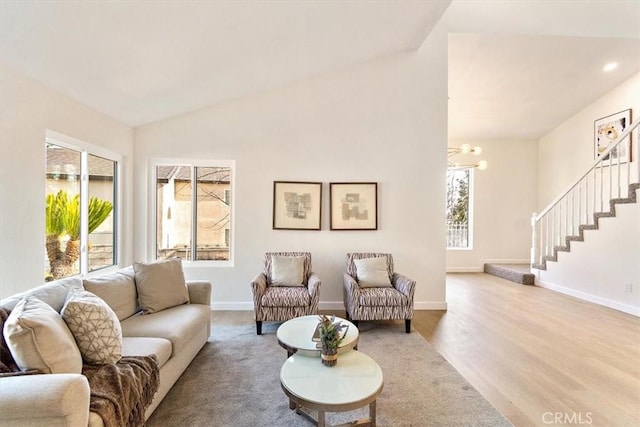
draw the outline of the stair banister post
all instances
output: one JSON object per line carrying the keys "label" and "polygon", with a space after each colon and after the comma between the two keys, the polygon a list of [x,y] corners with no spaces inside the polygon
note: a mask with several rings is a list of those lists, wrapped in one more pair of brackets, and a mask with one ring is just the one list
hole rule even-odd
{"label": "stair banister post", "polygon": [[640,132],[636,132],[636,138],[635,136],[636,146],[636,158],[635,156],[636,162],[636,170],[637,168],[636,175],[636,182],[640,182],[640,142],[638,142],[638,137],[640,137]]}
{"label": "stair banister post", "polygon": [[536,225],[537,213],[533,212],[531,219],[532,233],[532,244],[530,256],[531,258],[531,266],[534,267],[532,266],[536,263],[537,257],[537,246],[536,229]]}

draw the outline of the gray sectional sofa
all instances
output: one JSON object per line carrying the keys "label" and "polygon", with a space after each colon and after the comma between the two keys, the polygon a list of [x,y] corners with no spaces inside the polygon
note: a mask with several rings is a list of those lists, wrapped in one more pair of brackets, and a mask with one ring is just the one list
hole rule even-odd
{"label": "gray sectional sofa", "polygon": [[[58,312],[62,310],[68,295],[73,289],[84,288],[104,300],[117,316],[120,323],[122,334],[122,356],[143,356],[152,354],[156,356],[159,368],[160,385],[145,413],[145,419],[149,417],[206,342],[210,334],[210,318],[211,283],[203,281],[186,282],[188,301],[172,307],[161,309],[149,314],[143,314],[140,308],[139,293],[133,266],[115,272],[85,279],[75,277],[54,281],[0,301],[0,307],[11,311],[24,297],[33,296],[46,303]],[[89,410],[90,396],[89,383],[84,375],[77,373],[53,373],[37,375],[25,375],[0,378],[0,426],[103,426],[103,419],[97,414]],[[164,293],[161,285],[158,292]]]}

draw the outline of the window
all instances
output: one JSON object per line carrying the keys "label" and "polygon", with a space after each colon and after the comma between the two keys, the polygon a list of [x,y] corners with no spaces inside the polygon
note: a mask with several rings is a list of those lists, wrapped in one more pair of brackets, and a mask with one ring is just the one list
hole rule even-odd
{"label": "window", "polygon": [[188,261],[215,261],[221,265],[229,265],[232,260],[232,196],[233,162],[210,161],[195,164],[164,162],[154,162],[155,202],[155,259],[178,257]]}
{"label": "window", "polygon": [[117,174],[118,166],[117,155],[105,152],[98,148],[91,148],[88,144],[48,131],[45,144],[46,150],[46,170],[45,233],[46,239],[45,280],[53,280],[77,274],[84,274],[117,264],[116,236],[117,191]]}
{"label": "window", "polygon": [[449,169],[447,172],[447,204],[446,208],[447,220],[447,249],[472,249],[472,208],[472,191],[473,169]]}

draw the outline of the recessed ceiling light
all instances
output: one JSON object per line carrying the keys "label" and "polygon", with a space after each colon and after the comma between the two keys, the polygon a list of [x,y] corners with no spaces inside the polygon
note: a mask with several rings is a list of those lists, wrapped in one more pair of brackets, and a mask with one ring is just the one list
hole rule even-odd
{"label": "recessed ceiling light", "polygon": [[614,70],[618,67],[618,63],[616,62],[610,62],[605,65],[603,69],[605,72],[609,72]]}

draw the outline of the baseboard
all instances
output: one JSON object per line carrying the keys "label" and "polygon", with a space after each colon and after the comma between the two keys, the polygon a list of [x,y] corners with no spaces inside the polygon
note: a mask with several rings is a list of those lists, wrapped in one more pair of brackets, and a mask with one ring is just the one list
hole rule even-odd
{"label": "baseboard", "polygon": [[253,311],[253,302],[212,302],[211,306],[213,311]]}
{"label": "baseboard", "polygon": [[339,311],[340,310],[344,311],[345,307],[343,301],[325,301],[327,302],[320,301],[317,307],[321,310],[335,310]]}
{"label": "baseboard", "polygon": [[536,281],[536,286],[538,286],[564,294],[586,301],[590,302],[610,308],[629,314],[640,317],[640,308],[621,303],[605,298],[593,295],[573,289],[547,282],[541,281],[540,282],[539,277]]}
{"label": "baseboard", "polygon": [[448,306],[446,301],[438,302],[440,301],[421,301],[415,302],[414,300],[414,310],[447,310]]}
{"label": "baseboard", "polygon": [[483,271],[483,267],[452,267],[446,269],[446,273],[482,273]]}

